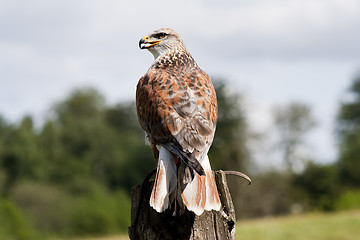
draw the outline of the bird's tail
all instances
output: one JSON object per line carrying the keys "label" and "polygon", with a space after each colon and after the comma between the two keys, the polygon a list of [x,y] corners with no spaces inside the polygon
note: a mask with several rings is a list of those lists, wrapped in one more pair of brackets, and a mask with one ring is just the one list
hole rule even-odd
{"label": "bird's tail", "polygon": [[[194,178],[191,182],[185,183],[181,180],[183,179],[180,175],[179,181],[181,192],[181,197],[183,202],[189,211],[193,211],[197,215],[201,215],[204,210],[211,211],[211,210],[220,211],[221,203],[219,197],[215,180],[210,164],[207,154],[200,163],[204,170],[205,174],[201,176],[199,174],[195,174]],[[183,171],[179,171],[179,176]]]}
{"label": "bird's tail", "polygon": [[214,176],[211,169],[209,160],[207,154],[200,163],[206,174],[201,176],[199,174],[195,174],[191,182],[185,180],[186,165],[182,164],[177,169],[175,156],[162,146],[160,150],[156,175],[154,184],[150,198],[150,206],[154,208],[157,212],[162,212],[169,208],[173,203],[176,198],[181,210],[184,207],[198,215],[202,214],[204,210],[208,211],[213,210],[219,211],[221,206],[221,205]]}

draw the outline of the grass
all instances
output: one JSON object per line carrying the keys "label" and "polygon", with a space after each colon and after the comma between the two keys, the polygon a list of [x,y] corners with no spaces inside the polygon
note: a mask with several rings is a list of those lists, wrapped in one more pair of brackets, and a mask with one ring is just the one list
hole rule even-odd
{"label": "grass", "polygon": [[241,221],[237,223],[236,230],[237,239],[244,240],[283,240],[287,239],[296,240],[314,239],[319,240],[347,240],[360,239],[360,211],[350,211],[352,212],[323,213],[311,214],[292,216],[254,220]]}
{"label": "grass", "polygon": [[[318,240],[349,240],[360,239],[360,210],[355,211],[350,211],[331,213],[317,213],[291,216],[267,218],[252,220],[239,221],[236,226],[236,235],[238,240],[307,240],[311,239]],[[117,236],[81,238],[71,239],[74,240],[126,240],[129,238],[125,235]]]}
{"label": "grass", "polygon": [[122,236],[118,235],[120,236],[113,236],[101,237],[97,237],[81,238],[71,239],[74,240],[127,240],[130,238],[126,235],[120,235]]}

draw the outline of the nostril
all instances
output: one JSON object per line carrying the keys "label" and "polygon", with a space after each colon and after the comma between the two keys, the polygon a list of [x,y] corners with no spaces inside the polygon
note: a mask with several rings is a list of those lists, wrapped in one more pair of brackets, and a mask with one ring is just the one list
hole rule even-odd
{"label": "nostril", "polygon": [[142,49],[144,48],[143,44],[147,43],[146,42],[144,38],[142,38],[141,40],[140,38],[139,44],[139,48]]}

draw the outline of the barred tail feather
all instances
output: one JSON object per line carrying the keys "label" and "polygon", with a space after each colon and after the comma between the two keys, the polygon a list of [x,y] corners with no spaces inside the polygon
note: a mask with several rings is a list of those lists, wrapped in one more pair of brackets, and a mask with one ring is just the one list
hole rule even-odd
{"label": "barred tail feather", "polygon": [[203,213],[206,202],[206,190],[205,177],[207,176],[200,176],[199,174],[195,174],[195,175],[192,181],[184,184],[183,179],[180,178],[179,181],[181,186],[180,188],[182,191],[181,195],[182,201],[188,210],[193,212],[197,215],[201,215]]}
{"label": "barred tail feather", "polygon": [[[181,189],[183,189],[181,196],[184,203],[189,211],[193,211],[197,215],[201,215],[204,210],[210,211],[212,210],[219,211],[221,207],[221,203],[219,197],[214,176],[212,172],[208,156],[206,155],[201,162],[201,164],[205,172],[205,175],[201,176],[199,174],[195,174],[194,180],[182,186]],[[182,178],[178,180],[182,183]]]}
{"label": "barred tail feather", "polygon": [[206,178],[206,203],[204,209],[208,211],[215,210],[215,211],[219,211],[221,207],[221,204],[214,175],[211,168],[208,156],[206,155],[202,163],[203,166],[205,170]]}
{"label": "barred tail feather", "polygon": [[150,206],[154,208],[158,212],[162,212],[166,210],[171,205],[172,201],[170,197],[171,193],[173,193],[176,188],[177,184],[177,171],[176,162],[173,155],[169,151],[163,147],[161,147],[159,152],[159,156],[156,175],[154,184],[150,198]]}

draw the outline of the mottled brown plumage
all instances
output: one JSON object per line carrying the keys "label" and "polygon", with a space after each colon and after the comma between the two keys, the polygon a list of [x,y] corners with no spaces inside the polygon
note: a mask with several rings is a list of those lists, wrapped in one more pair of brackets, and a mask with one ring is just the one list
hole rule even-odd
{"label": "mottled brown plumage", "polygon": [[184,164],[183,182],[186,184],[194,179],[195,174],[204,175],[206,174],[201,163],[205,157],[213,140],[216,126],[217,116],[217,102],[214,88],[208,75],[200,69],[190,54],[186,49],[184,44],[179,35],[173,30],[166,28],[156,30],[139,41],[140,48],[147,48],[155,56],[155,61],[148,71],[139,81],[137,86],[136,97],[137,112],[140,124],[146,133],[148,139],[152,145],[153,152],[155,157],[159,155],[157,146],[165,148],[170,152]]}

